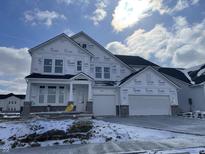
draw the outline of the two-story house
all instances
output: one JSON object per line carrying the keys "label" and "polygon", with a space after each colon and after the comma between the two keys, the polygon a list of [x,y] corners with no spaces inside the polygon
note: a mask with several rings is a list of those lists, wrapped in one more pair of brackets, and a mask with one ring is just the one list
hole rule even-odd
{"label": "two-story house", "polygon": [[36,112],[45,111],[64,110],[69,102],[73,102],[75,106],[75,110],[79,112],[91,112],[95,115],[114,115],[118,114],[129,115],[171,115],[172,111],[172,108],[178,106],[177,90],[179,87],[163,73],[159,71],[159,66],[138,56],[132,56],[114,55],[89,36],[83,32],[80,32],[70,37],[63,33],[45,42],[40,44],[28,50],[32,58],[30,75],[26,76],[27,85],[26,100],[32,103],[31,111]]}

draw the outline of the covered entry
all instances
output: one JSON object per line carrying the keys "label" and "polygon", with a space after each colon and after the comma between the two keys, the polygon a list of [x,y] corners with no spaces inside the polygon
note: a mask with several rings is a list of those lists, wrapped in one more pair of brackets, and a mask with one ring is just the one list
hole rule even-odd
{"label": "covered entry", "polygon": [[150,95],[129,95],[129,114],[132,115],[170,115],[171,113],[171,109],[169,96]]}
{"label": "covered entry", "polygon": [[114,95],[94,95],[93,98],[93,111],[94,115],[99,115],[97,116],[104,115],[116,115],[116,96]]}

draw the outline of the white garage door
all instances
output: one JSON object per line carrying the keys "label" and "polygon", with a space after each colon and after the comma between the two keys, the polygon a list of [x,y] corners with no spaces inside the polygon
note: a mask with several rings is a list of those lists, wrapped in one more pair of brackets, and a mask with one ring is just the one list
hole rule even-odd
{"label": "white garage door", "polygon": [[148,95],[144,96],[130,95],[129,98],[129,111],[130,115],[170,115],[171,113],[171,107],[169,101],[169,96],[150,96]]}
{"label": "white garage door", "polygon": [[93,111],[94,115],[116,115],[116,108],[115,103],[116,99],[115,95],[94,95],[93,98]]}

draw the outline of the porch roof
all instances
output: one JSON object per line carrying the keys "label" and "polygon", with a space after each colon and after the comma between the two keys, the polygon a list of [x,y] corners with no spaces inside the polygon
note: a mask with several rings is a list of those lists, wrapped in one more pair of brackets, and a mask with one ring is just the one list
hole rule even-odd
{"label": "porch roof", "polygon": [[66,74],[64,75],[53,75],[45,74],[33,73],[25,77],[26,79],[33,78],[40,78],[55,79],[69,79],[75,76],[75,75]]}

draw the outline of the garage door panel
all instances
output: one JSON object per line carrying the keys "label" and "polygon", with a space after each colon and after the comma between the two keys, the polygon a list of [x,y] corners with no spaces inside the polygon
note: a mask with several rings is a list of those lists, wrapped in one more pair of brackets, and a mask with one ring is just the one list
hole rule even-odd
{"label": "garage door panel", "polygon": [[106,115],[116,115],[116,104],[115,106],[116,99],[115,95],[94,95],[93,98],[93,111],[94,115],[99,115],[99,116],[103,115],[101,116]]}
{"label": "garage door panel", "polygon": [[170,115],[171,112],[169,100],[169,96],[152,96],[148,95],[144,96],[130,95],[129,98],[129,109],[130,115]]}

